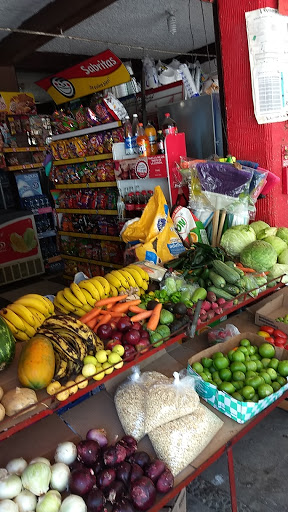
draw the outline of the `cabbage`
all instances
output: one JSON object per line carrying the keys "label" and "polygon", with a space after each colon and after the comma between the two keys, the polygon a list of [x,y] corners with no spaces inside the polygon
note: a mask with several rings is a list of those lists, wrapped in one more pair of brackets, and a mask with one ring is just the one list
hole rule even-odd
{"label": "cabbage", "polygon": [[244,248],[240,255],[240,260],[242,264],[246,267],[252,268],[258,272],[268,271],[277,261],[277,254],[274,248],[269,243],[262,241],[255,241],[250,244]]}
{"label": "cabbage", "polygon": [[[284,283],[288,283],[288,265],[280,264],[276,263],[269,271],[268,279],[269,281],[268,287],[271,287],[275,285],[281,279],[276,279],[284,275],[283,279],[282,277],[282,282]],[[276,280],[271,282],[270,282],[272,278]]]}
{"label": "cabbage", "polygon": [[263,242],[264,241],[272,245],[277,253],[277,257],[278,256],[286,249],[287,249],[287,244],[280,238],[276,236],[267,236],[269,237],[264,238]]}
{"label": "cabbage", "polygon": [[277,228],[275,227],[268,227],[258,232],[257,237],[256,235],[257,240],[261,240],[269,236],[275,236],[277,231]]}
{"label": "cabbage", "polygon": [[256,240],[256,236],[254,230],[250,226],[244,225],[236,226],[232,227],[226,231],[223,235],[221,239],[221,246],[226,252],[228,254],[232,256],[239,256],[242,250],[248,245],[252,242]]}
{"label": "cabbage", "polygon": [[288,265],[288,248],[286,248],[278,257],[278,263],[281,264]]}
{"label": "cabbage", "polygon": [[259,220],[251,223],[250,226],[254,231],[257,238],[257,234],[262,230],[270,227],[268,224],[263,221]]}
{"label": "cabbage", "polygon": [[277,231],[276,236],[280,238],[286,242],[288,245],[288,228],[284,227],[279,227]]}

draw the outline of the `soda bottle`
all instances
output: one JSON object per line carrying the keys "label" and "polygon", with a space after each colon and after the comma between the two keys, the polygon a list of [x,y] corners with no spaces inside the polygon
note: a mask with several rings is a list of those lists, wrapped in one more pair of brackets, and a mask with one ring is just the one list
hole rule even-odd
{"label": "soda bottle", "polygon": [[156,131],[153,125],[149,122],[148,123],[145,129],[145,134],[148,136],[150,148],[150,154],[152,155],[156,155],[157,153],[157,152]]}
{"label": "soda bottle", "polygon": [[165,136],[169,134],[174,134],[178,133],[178,129],[176,125],[176,122],[170,117],[170,113],[166,113],[165,115],[165,119],[162,125],[162,129],[163,133]]}
{"label": "soda bottle", "polygon": [[157,150],[158,150],[157,154],[165,154],[164,140],[164,136],[162,130],[159,130],[157,133]]}
{"label": "soda bottle", "polygon": [[150,156],[150,146],[148,137],[145,133],[143,126],[143,123],[139,123],[139,127],[137,141],[138,150],[139,156],[147,157]]}
{"label": "soda bottle", "polygon": [[131,219],[132,218],[135,216],[135,207],[134,194],[133,192],[129,192],[126,198],[125,204],[125,208],[126,216]]}
{"label": "soda bottle", "polygon": [[132,140],[133,152],[136,154],[138,154],[137,138],[138,134],[139,126],[138,116],[137,114],[133,114],[132,131]]}
{"label": "soda bottle", "polygon": [[141,196],[140,191],[136,191],[135,196],[135,213],[138,218],[138,216],[140,217],[142,213],[143,210],[142,205],[142,200]]}
{"label": "soda bottle", "polygon": [[130,119],[128,115],[126,116],[125,117],[124,127],[125,147],[125,154],[128,155],[133,155],[134,151],[133,146],[132,125]]}

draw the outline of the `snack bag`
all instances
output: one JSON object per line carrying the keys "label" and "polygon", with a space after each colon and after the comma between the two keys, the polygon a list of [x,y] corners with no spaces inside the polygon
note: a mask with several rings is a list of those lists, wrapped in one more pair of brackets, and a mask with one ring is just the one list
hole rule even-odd
{"label": "snack bag", "polygon": [[192,246],[196,242],[200,242],[208,244],[208,240],[206,232],[202,223],[187,207],[177,206],[172,214],[172,218],[175,227],[180,237],[188,246]]}

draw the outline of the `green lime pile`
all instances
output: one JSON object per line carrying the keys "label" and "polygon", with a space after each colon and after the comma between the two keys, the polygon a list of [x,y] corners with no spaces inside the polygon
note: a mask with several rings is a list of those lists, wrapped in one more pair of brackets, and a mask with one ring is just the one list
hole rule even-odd
{"label": "green lime pile", "polygon": [[252,345],[248,339],[242,339],[239,346],[229,351],[226,355],[221,352],[214,353],[211,358],[203,357],[201,361],[192,364],[193,370],[199,374],[205,382],[208,382],[214,385],[220,390],[226,392],[239,401],[250,401],[255,402],[268,396],[277,391],[287,383],[288,369],[288,360],[279,361],[275,356],[275,350],[274,346],[268,343],[264,343],[259,347]]}

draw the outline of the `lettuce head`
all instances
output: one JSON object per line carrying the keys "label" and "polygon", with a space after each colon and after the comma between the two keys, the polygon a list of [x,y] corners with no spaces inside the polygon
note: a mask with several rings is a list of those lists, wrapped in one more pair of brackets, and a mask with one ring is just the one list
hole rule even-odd
{"label": "lettuce head", "polygon": [[230,228],[223,234],[220,245],[226,252],[228,254],[232,256],[239,256],[242,250],[248,245],[252,242],[256,240],[256,236],[254,230],[250,226],[244,225],[239,225]]}
{"label": "lettuce head", "polygon": [[264,272],[269,270],[277,261],[277,253],[270,243],[260,240],[258,240],[253,242],[243,249],[240,255],[240,260],[242,264],[246,267],[253,268],[257,272]]}

